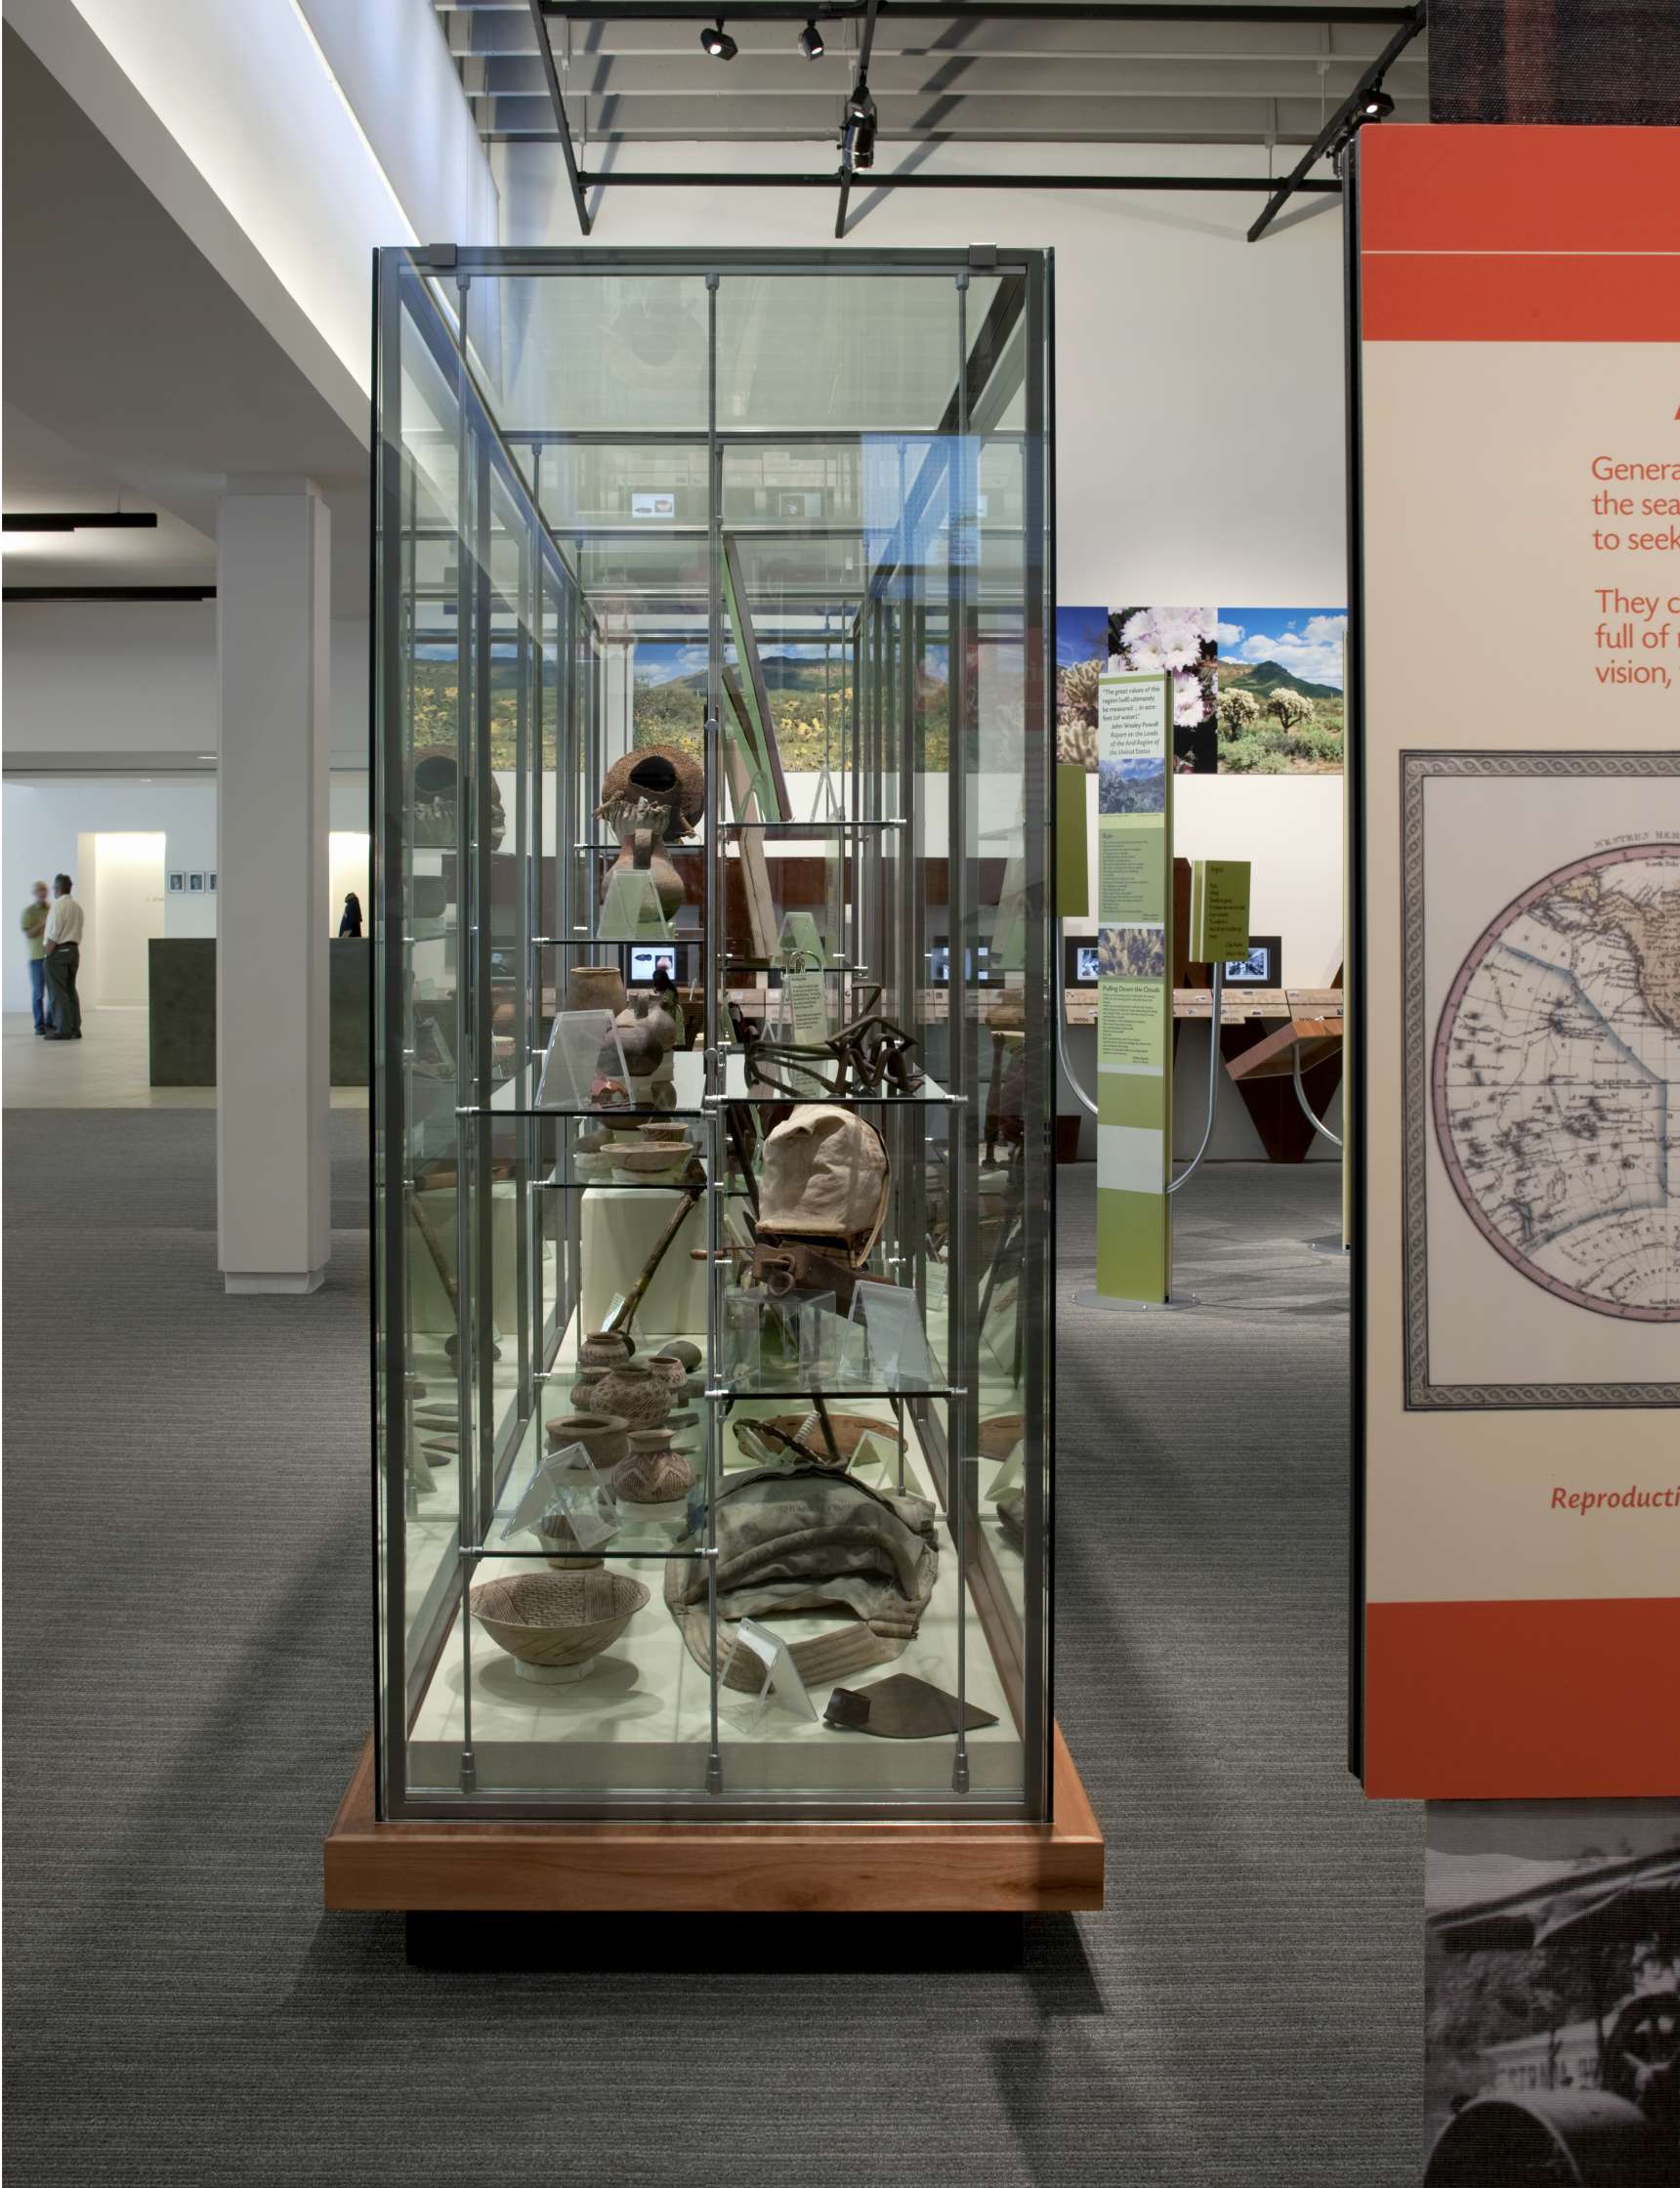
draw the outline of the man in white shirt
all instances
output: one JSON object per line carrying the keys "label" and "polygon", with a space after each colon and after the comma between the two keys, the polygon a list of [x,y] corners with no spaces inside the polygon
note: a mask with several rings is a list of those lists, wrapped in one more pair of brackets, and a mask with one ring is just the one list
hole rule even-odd
{"label": "man in white shirt", "polygon": [[61,1040],[81,1039],[81,1014],[76,986],[84,922],[83,909],[72,896],[70,876],[61,872],[55,879],[55,901],[48,916],[44,937],[46,976],[52,1006],[52,1027],[44,1038]]}

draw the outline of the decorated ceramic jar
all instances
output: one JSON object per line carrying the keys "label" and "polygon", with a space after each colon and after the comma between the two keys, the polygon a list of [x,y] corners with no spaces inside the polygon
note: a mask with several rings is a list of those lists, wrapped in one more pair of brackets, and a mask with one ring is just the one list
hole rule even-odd
{"label": "decorated ceramic jar", "polygon": [[629,1456],[614,1469],[611,1487],[618,1499],[633,1504],[666,1504],[687,1496],[696,1478],[690,1458],[673,1448],[670,1430],[660,1429],[631,1433]]}
{"label": "decorated ceramic jar", "polygon": [[591,1390],[588,1410],[609,1412],[624,1418],[632,1434],[660,1427],[675,1404],[675,1394],[662,1377],[655,1376],[644,1361],[628,1361],[603,1371]]}
{"label": "decorated ceramic jar", "polygon": [[584,1334],[579,1343],[577,1355],[579,1368],[605,1368],[616,1366],[630,1359],[635,1349],[633,1341],[623,1331],[604,1330]]}

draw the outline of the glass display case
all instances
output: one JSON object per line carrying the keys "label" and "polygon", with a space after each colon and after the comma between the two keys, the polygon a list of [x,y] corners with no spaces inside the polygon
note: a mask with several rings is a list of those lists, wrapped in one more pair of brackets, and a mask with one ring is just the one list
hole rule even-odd
{"label": "glass display case", "polygon": [[1054,975],[1051,925],[1049,259],[1015,251],[777,254],[436,250],[381,253],[378,276],[375,693],[377,1797],[382,1818],[838,1818],[883,1814],[1045,1822],[1051,1806],[1050,1615]]}

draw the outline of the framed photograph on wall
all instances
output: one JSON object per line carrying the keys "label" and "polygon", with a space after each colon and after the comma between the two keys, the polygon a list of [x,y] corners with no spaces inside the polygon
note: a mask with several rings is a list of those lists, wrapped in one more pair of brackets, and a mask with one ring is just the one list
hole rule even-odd
{"label": "framed photograph on wall", "polygon": [[185,893],[187,885],[187,877],[184,870],[170,869],[167,875],[167,890],[169,894]]}
{"label": "framed photograph on wall", "polygon": [[188,874],[188,887],[189,893],[204,893],[206,885],[206,874],[201,871],[194,871]]}

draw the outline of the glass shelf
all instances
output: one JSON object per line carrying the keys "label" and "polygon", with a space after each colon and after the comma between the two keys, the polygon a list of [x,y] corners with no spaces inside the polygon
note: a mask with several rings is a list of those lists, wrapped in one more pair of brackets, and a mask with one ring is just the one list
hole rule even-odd
{"label": "glass shelf", "polygon": [[751,831],[793,836],[822,836],[855,829],[877,831],[903,828],[906,823],[900,818],[870,819],[829,818],[820,820],[736,820],[719,821],[720,833]]}
{"label": "glass shelf", "polygon": [[852,1401],[928,1399],[945,1402],[959,1394],[955,1387],[945,1383],[901,1384],[889,1388],[877,1383],[779,1383],[771,1385],[754,1382],[737,1390],[707,1388],[700,1396],[709,1403],[741,1403],[790,1399],[819,1400],[842,1408]]}

